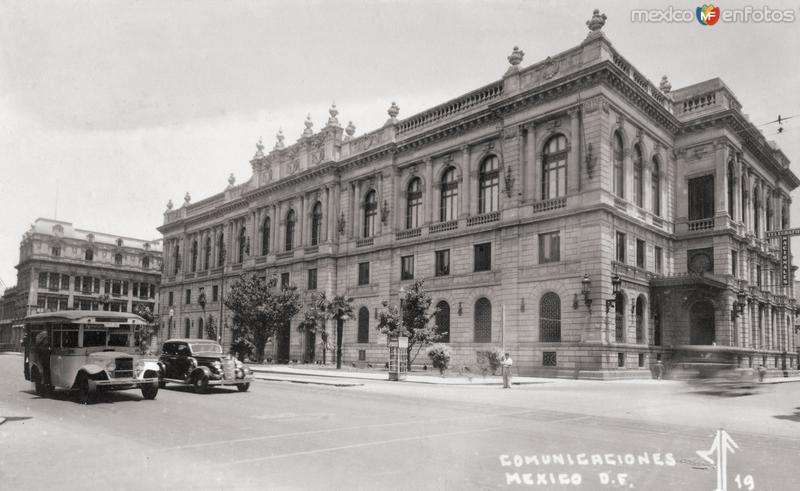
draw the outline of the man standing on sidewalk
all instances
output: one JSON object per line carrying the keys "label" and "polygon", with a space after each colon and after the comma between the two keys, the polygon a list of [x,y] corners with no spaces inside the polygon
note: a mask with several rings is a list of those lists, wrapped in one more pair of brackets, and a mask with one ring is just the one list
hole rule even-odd
{"label": "man standing on sidewalk", "polygon": [[511,369],[513,362],[508,352],[506,352],[503,359],[501,361],[502,372],[503,382],[503,388],[510,388]]}

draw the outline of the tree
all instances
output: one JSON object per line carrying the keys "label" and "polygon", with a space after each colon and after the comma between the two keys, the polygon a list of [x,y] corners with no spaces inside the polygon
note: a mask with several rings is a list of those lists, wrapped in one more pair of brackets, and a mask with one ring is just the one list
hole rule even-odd
{"label": "tree", "polygon": [[[436,315],[438,308],[429,313],[432,301],[431,297],[424,289],[422,280],[417,280],[401,299],[401,308],[389,305],[387,300],[383,302],[384,308],[379,315],[379,321],[376,327],[380,332],[390,337],[408,336],[407,356],[407,367],[409,371],[412,364],[422,348],[439,340],[443,333],[439,333],[435,324],[430,322]],[[416,351],[412,356],[412,350],[416,346]]]}
{"label": "tree", "polygon": [[262,363],[264,359],[264,352],[267,341],[298,312],[300,307],[299,296],[294,285],[277,287],[278,279],[274,275],[266,281],[253,275],[248,276],[243,274],[231,288],[223,303],[233,312],[234,334],[234,344],[239,349],[246,349],[248,345],[252,345],[258,363]]}
{"label": "tree", "polygon": [[326,355],[329,348],[330,350],[329,337],[329,333],[326,328],[326,322],[328,318],[328,306],[330,302],[327,298],[325,292],[318,292],[312,299],[308,309],[305,313],[304,318],[298,326],[298,329],[308,335],[319,335],[322,343],[323,353],[323,364],[327,363]]}
{"label": "tree", "polygon": [[341,369],[342,347],[343,325],[345,321],[353,318],[353,298],[342,295],[335,295],[326,306],[326,311],[328,318],[335,320],[337,328],[336,349],[336,359],[337,369]]}

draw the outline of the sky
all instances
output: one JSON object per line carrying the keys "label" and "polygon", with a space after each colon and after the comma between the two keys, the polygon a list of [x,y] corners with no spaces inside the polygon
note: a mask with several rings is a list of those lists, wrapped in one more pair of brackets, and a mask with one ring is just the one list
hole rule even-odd
{"label": "sky", "polygon": [[[58,218],[80,228],[144,239],[157,239],[168,199],[180,206],[187,191],[195,201],[224,190],[231,172],[240,183],[250,178],[250,161],[260,136],[269,150],[281,128],[289,144],[299,139],[309,114],[317,131],[325,124],[331,103],[336,102],[342,127],[352,120],[358,135],[383,125],[393,100],[400,108],[401,119],[500,78],[509,66],[506,58],[517,45],[525,52],[523,67],[579,44],[588,32],[585,22],[597,7],[608,16],[603,31],[625,58],[657,85],[665,73],[674,89],[714,77],[723,78],[756,125],[800,113],[800,14],[797,2],[767,1],[768,9],[793,9],[794,23],[643,23],[631,21],[631,9],[695,8],[700,4],[663,1],[616,2],[487,0],[457,1],[250,1],[242,0],[62,1],[0,0],[0,279],[8,286],[15,284],[21,236],[37,217]],[[763,127],[766,137],[776,141],[792,162],[792,170],[800,176],[800,117],[787,121],[779,135],[775,124]],[[792,227],[800,226],[800,195],[794,192]],[[723,9],[743,8],[748,2],[725,1]],[[800,257],[800,238],[793,243],[794,257]]]}

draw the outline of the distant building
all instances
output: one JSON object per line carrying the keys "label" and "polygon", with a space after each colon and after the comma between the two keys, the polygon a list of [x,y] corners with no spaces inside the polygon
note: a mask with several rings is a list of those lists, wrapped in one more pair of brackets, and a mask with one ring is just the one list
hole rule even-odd
{"label": "distant building", "polygon": [[20,334],[19,321],[27,315],[37,312],[80,309],[134,312],[141,308],[157,314],[162,257],[160,242],[125,237],[79,229],[67,222],[38,218],[23,236],[20,246],[17,285],[6,290],[0,302],[0,347],[18,344]]}
{"label": "distant building", "polygon": [[[501,345],[511,352],[519,373],[600,378],[649,376],[649,367],[660,357],[669,358],[678,344],[730,346],[740,365],[797,366],[797,348],[791,334],[797,313],[790,254],[782,262],[780,241],[765,232],[789,227],[791,193],[800,183],[786,156],[749,121],[734,93],[718,77],[674,90],[665,76],[657,86],[636,69],[602,33],[605,17],[596,12],[588,23],[590,34],[576,46],[523,67],[523,52],[516,47],[508,57],[509,65],[499,80],[402,120],[393,102],[384,126],[357,137],[353,125],[340,126],[336,107],[316,134],[310,118],[296,143],[285,144],[282,132],[271,152],[258,143],[250,178],[237,186],[232,176],[225,191],[193,203],[187,193],[183,206],[165,211],[163,226],[165,258],[161,306],[174,322],[167,327],[174,335],[199,336],[210,314],[231,325],[221,299],[240,274],[276,275],[297,285],[307,301],[310,292],[345,293],[355,299],[355,318],[344,324],[344,362],[382,365],[387,356],[386,340],[376,332],[376,313],[384,299],[399,305],[399,291],[421,278],[439,310],[435,320],[454,352],[453,367],[474,365],[477,352]],[[320,359],[320,340],[297,329],[301,314],[268,345],[268,356],[277,361]]]}

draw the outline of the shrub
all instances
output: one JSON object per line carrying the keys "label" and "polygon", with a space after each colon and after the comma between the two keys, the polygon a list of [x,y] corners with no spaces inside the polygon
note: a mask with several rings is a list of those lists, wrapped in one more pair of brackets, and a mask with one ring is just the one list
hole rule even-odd
{"label": "shrub", "polygon": [[445,344],[434,344],[427,350],[427,354],[434,368],[438,368],[441,374],[449,367],[450,359],[451,361],[452,352],[449,346]]}
{"label": "shrub", "polygon": [[483,373],[491,372],[494,376],[501,365],[504,354],[503,350],[499,347],[495,346],[478,352],[478,365]]}

